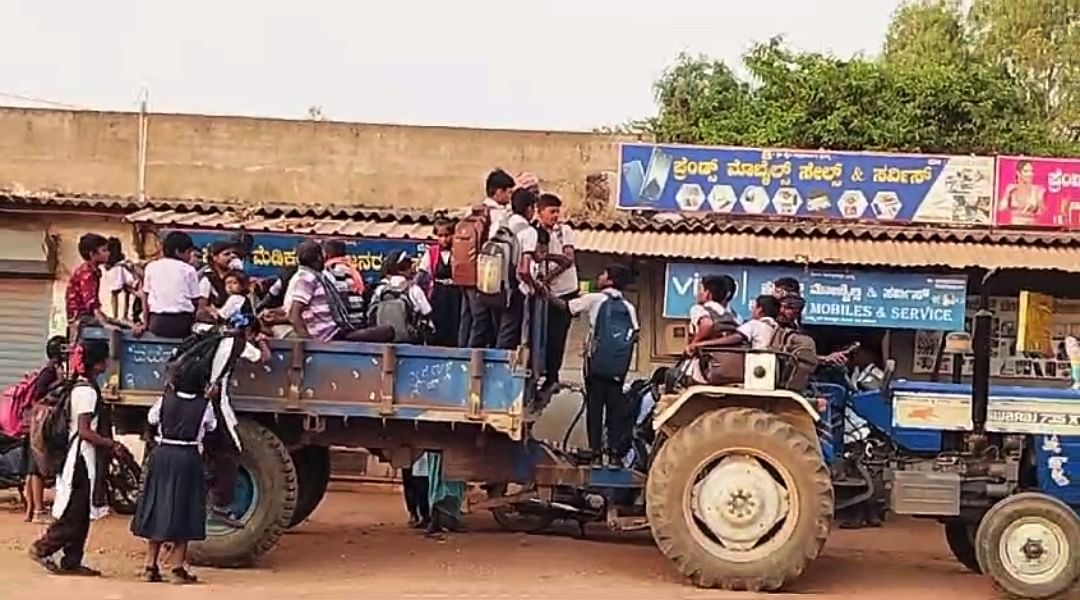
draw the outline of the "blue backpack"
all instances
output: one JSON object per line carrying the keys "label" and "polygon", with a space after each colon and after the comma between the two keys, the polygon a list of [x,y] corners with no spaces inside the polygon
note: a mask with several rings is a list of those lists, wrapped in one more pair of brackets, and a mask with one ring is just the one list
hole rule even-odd
{"label": "blue backpack", "polygon": [[637,332],[628,306],[622,297],[609,297],[600,306],[590,340],[588,374],[622,381],[628,373],[637,339]]}

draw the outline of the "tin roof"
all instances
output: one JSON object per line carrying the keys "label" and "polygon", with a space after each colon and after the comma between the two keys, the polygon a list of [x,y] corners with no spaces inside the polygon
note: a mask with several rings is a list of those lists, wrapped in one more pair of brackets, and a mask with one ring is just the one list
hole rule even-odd
{"label": "tin roof", "polygon": [[[961,269],[969,267],[1045,269],[1080,272],[1080,242],[1068,244],[1064,238],[1051,236],[1036,243],[1007,239],[1009,234],[1000,234],[1000,238],[932,240],[896,236],[883,238],[867,233],[839,235],[810,230],[792,236],[791,230],[770,230],[763,227],[747,227],[742,230],[707,229],[687,230],[685,225],[674,227],[661,223],[636,227],[600,227],[577,221],[577,248],[581,251],[674,259],[773,262],[806,262],[816,264],[858,265],[889,267],[943,267]],[[410,213],[395,220],[379,213],[369,213],[366,218],[344,216],[328,217],[269,215],[254,211],[222,211],[207,213],[164,208],[144,208],[127,216],[128,221],[170,227],[277,232],[324,236],[347,236],[431,240],[430,215]]]}

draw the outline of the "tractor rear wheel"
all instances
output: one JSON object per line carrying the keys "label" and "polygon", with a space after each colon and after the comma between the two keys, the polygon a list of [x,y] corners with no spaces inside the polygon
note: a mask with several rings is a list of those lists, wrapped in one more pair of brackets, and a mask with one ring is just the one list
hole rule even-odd
{"label": "tractor rear wheel", "polygon": [[802,574],[823,548],[833,517],[834,497],[830,476],[817,445],[778,416],[752,408],[726,408],[703,414],[676,433],[660,448],[649,472],[646,488],[646,509],[652,533],[660,549],[696,586],[733,590],[774,591]]}
{"label": "tractor rear wheel", "polygon": [[944,523],[944,530],[947,543],[955,558],[965,567],[975,573],[981,574],[982,572],[977,560],[975,549],[975,533],[978,526],[959,520],[949,520]]}
{"label": "tractor rear wheel", "polygon": [[325,446],[308,445],[295,450],[291,454],[297,476],[298,497],[295,510],[290,521],[289,527],[295,527],[307,519],[316,509],[325,495],[331,476],[331,468],[330,449]]}

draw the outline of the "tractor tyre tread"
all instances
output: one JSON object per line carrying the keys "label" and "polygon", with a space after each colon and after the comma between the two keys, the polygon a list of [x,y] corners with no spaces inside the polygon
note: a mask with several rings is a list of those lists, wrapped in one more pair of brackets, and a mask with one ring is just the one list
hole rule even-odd
{"label": "tractor tyre tread", "polygon": [[1007,597],[1028,600],[1040,600],[1059,597],[1075,586],[1080,579],[1080,561],[1074,556],[1068,568],[1056,579],[1041,585],[1027,585],[1010,577],[1002,564],[998,550],[1000,537],[1006,528],[1019,514],[1036,515],[1055,523],[1062,528],[1067,540],[1070,552],[1080,552],[1080,519],[1069,505],[1056,498],[1037,492],[1024,492],[1009,496],[995,504],[983,517],[975,536],[975,547],[977,559],[982,571],[990,577],[995,588]]}
{"label": "tractor tyre tread", "polygon": [[298,494],[298,483],[295,465],[285,445],[279,437],[264,425],[248,419],[241,419],[237,429],[243,443],[241,464],[245,463],[245,457],[261,458],[265,464],[255,465],[256,469],[278,471],[263,474],[281,485],[279,489],[259,489],[262,496],[253,516],[244,529],[235,531],[225,536],[208,536],[205,541],[192,545],[190,549],[193,564],[215,567],[232,568],[252,566],[259,558],[273,549],[289,526],[296,507]]}
{"label": "tractor tyre tread", "polygon": [[317,508],[325,495],[331,476],[331,459],[330,449],[325,446],[309,445],[294,450],[291,454],[296,471],[298,492],[296,506],[289,524],[290,528],[296,527],[306,520]]}
{"label": "tractor tyre tread", "polygon": [[[672,561],[680,572],[698,586],[736,591],[776,591],[802,574],[806,568],[822,551],[830,531],[833,516],[834,496],[831,479],[817,446],[790,424],[777,416],[757,409],[735,407],[716,410],[703,414],[668,438],[657,454],[646,483],[646,509],[654,539],[662,553]],[[701,462],[716,454],[718,442],[747,433],[754,444],[786,467],[798,485],[800,518],[786,547],[766,558],[750,563],[725,562],[696,543],[685,513],[684,494]]]}
{"label": "tractor tyre tread", "polygon": [[944,532],[947,544],[954,557],[966,568],[977,575],[982,573],[976,554],[974,537],[975,526],[960,520],[949,520],[944,523]]}

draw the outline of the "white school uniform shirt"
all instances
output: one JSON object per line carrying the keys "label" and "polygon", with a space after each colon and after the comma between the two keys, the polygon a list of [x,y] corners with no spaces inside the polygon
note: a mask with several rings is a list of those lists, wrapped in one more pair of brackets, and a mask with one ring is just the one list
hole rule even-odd
{"label": "white school uniform shirt", "polygon": [[[572,229],[568,224],[560,223],[550,231],[550,237],[548,254],[565,256],[566,249],[575,247],[575,237]],[[556,296],[564,296],[578,291],[579,287],[578,271],[575,263],[557,276],[550,283],[551,293]],[[554,263],[550,263],[550,268],[554,268]]]}
{"label": "white school uniform shirt", "polygon": [[609,298],[621,299],[627,308],[629,313],[634,331],[640,331],[640,325],[635,306],[625,299],[621,291],[610,287],[601,291],[589,293],[572,299],[567,302],[569,312],[575,316],[587,312],[589,325],[589,332],[586,338],[586,344],[590,343],[592,335],[601,306]]}
{"label": "white school uniform shirt", "polygon": [[[212,361],[211,374],[211,382],[220,380],[220,405],[225,424],[238,449],[242,450],[242,446],[236,429],[238,420],[231,405],[228,391],[231,383],[231,373],[223,373],[233,349],[234,337],[226,336],[219,344]],[[261,351],[251,343],[244,341],[245,346],[239,357],[252,363],[258,363],[262,357]]]}
{"label": "white school uniform shirt", "polygon": [[407,288],[406,294],[409,301],[417,312],[422,316],[427,316],[431,314],[433,310],[431,305],[424,291],[403,276],[395,275],[388,278],[384,278],[377,288],[372,297],[375,302],[387,288],[394,290],[399,290]]}
{"label": "white school uniform shirt", "polygon": [[700,320],[706,317],[711,317],[710,308],[716,315],[723,316],[729,312],[727,308],[715,301],[710,300],[703,305],[695,303],[691,308],[689,315],[689,329],[691,336],[697,333]]}
{"label": "white school uniform shirt", "polygon": [[[85,466],[90,488],[90,519],[95,520],[107,515],[110,509],[106,506],[94,507],[92,502],[96,485],[97,447],[81,439],[78,434],[80,416],[95,413],[97,403],[100,399],[98,391],[91,385],[78,384],[72,390],[68,399],[71,404],[69,423],[69,434],[75,438],[68,448],[62,469],[56,480],[54,501],[52,512],[53,518],[60,519],[65,511],[70,501],[77,457],[81,455]],[[99,418],[95,415],[91,422],[91,428],[96,430]]]}
{"label": "white school uniform shirt", "polygon": [[200,297],[197,271],[192,265],[174,258],[160,258],[146,265],[144,273],[143,290],[147,296],[147,305],[146,310],[148,314],[159,314],[194,313],[196,300]]}
{"label": "white school uniform shirt", "polygon": [[760,319],[752,319],[738,326],[737,331],[745,337],[750,344],[752,349],[757,350],[765,350],[769,348],[772,337],[778,325],[774,319],[770,317],[764,317]]}
{"label": "white school uniform shirt", "polygon": [[488,239],[492,238],[498,229],[511,214],[508,205],[502,205],[491,198],[485,198],[481,205],[488,209],[489,218]]}
{"label": "white school uniform shirt", "polygon": [[[197,435],[196,443],[201,454],[202,451],[202,441],[206,433],[214,430],[217,426],[217,421],[213,409],[212,403],[208,401],[205,408],[200,429]],[[160,396],[150,410],[147,416],[147,420],[148,424],[158,429],[155,438],[158,443],[163,443],[163,438],[160,431],[161,413],[164,396]],[[181,392],[176,392],[177,396],[183,399],[192,400],[197,397],[192,394]]]}

